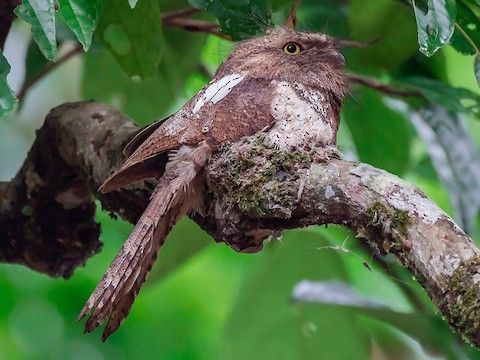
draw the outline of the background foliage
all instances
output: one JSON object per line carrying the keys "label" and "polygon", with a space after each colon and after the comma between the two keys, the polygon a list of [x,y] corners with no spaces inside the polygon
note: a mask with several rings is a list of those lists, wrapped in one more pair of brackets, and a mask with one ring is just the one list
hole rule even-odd
{"label": "background foliage", "polygon": [[[98,209],[98,221],[102,223],[104,250],[68,281],[51,279],[14,265],[0,266],[0,359],[137,359],[353,359],[480,358],[480,354],[453,334],[410,275],[391,258],[375,260],[347,230],[335,227],[290,231],[270,243],[262,253],[253,255],[237,254],[225,246],[216,244],[187,218],[174,228],[147,284],[125,324],[105,345],[99,341],[99,332],[84,337],[75,319],[79,310],[132,227],[120,220],[115,221]],[[480,200],[479,112],[480,46],[480,0],[304,0],[298,10],[299,28],[362,41],[376,40],[368,47],[345,49],[348,71],[408,92],[409,96],[394,96],[353,83],[342,114],[339,144],[346,157],[363,161],[395,173],[420,187],[474,237],[479,240],[478,219]],[[213,72],[234,44],[211,34],[187,32],[160,21],[173,11],[190,6],[203,10],[192,18],[220,23],[222,34],[238,40],[259,34],[271,25],[283,23],[292,4],[287,0],[137,0],[25,0],[14,10],[19,19],[13,25],[0,61],[0,140],[0,180],[8,180],[19,167],[48,109],[63,102],[89,98],[110,103],[144,125],[176,110],[208,81]],[[322,282],[341,282],[357,292],[346,304],[338,300],[339,287],[329,287],[328,298],[315,305],[292,301],[292,290],[304,279]],[[48,72],[54,59],[63,64]],[[367,306],[373,301],[382,306]]]}

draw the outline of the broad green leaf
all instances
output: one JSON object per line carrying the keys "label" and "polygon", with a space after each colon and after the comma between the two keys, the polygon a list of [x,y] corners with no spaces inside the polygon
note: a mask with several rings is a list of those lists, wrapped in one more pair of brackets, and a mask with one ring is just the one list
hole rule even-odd
{"label": "broad green leaf", "polygon": [[[365,48],[351,49],[345,49],[348,67],[360,73],[372,73],[372,69],[377,72],[379,68],[384,69],[395,69],[405,62],[418,52],[418,44],[415,37],[417,33],[415,21],[410,8],[396,1],[386,0],[351,0],[349,8],[345,11],[346,23],[350,26],[345,26],[345,22],[340,20],[334,25],[329,23],[328,27],[333,26],[344,28],[344,33],[339,34],[344,38],[353,38],[363,41],[376,40],[372,45]],[[326,25],[318,23],[316,28],[321,28]]]}
{"label": "broad green leaf", "polygon": [[235,0],[189,0],[190,5],[196,8],[205,10],[216,16],[219,21],[222,32],[231,36],[233,40],[239,40],[251,37],[255,35],[263,32],[272,25],[271,18],[271,6],[269,1],[261,0],[245,0],[241,1]]}
{"label": "broad green leaf", "polygon": [[[348,22],[348,5],[334,0],[326,0],[322,1],[314,0],[303,0],[297,10],[298,24],[297,28],[301,30],[321,29],[328,23],[328,33],[333,36],[340,36],[347,37],[351,31],[349,27],[344,25]],[[291,0],[287,3],[291,4]]]}
{"label": "broad green leaf", "polygon": [[10,66],[4,56],[0,52],[0,118],[1,118],[13,110],[18,100],[16,98],[14,93],[7,83],[7,76],[10,71]]}
{"label": "broad green leaf", "polygon": [[449,194],[450,200],[455,210],[457,223],[467,232],[472,233],[480,208],[480,154],[474,141],[468,131],[464,121],[456,112],[449,112],[438,105],[416,111],[410,108],[403,102],[395,101],[390,104],[406,116],[413,124],[426,145],[434,167],[440,179],[447,189]]}
{"label": "broad green leaf", "polygon": [[[291,0],[272,0],[270,1],[271,5],[273,11],[276,11],[286,6],[286,5],[290,5],[292,3]],[[196,0],[192,0],[194,1]]]}
{"label": "broad green leaf", "polygon": [[103,0],[58,0],[59,5],[60,7],[58,12],[64,21],[74,33],[79,41],[83,46],[84,50],[87,51],[91,44],[93,33],[97,24],[101,6]]}
{"label": "broad green leaf", "polygon": [[[477,9],[480,9],[480,0],[460,0],[459,2],[463,2],[468,3],[472,6],[477,7]],[[458,3],[458,1],[456,2]]]}
{"label": "broad green leaf", "polygon": [[321,252],[318,248],[330,244],[325,238],[311,231],[295,231],[286,233],[280,242],[269,247],[259,255],[253,271],[244,279],[244,283],[239,290],[237,299],[233,305],[224,331],[222,358],[233,360],[242,359],[362,359],[368,358],[368,334],[362,332],[352,311],[347,309],[334,309],[330,307],[300,306],[291,303],[291,290],[295,284],[303,279],[326,280],[345,279],[346,276],[339,253],[331,252]]}
{"label": "broad green leaf", "polygon": [[128,76],[139,76],[143,78],[155,75],[161,55],[161,48],[162,34],[160,24],[160,10],[157,0],[143,0],[133,9],[130,8],[126,0],[106,0],[104,4],[104,8],[97,32],[102,42],[110,51]]}
{"label": "broad green leaf", "polygon": [[418,91],[428,100],[433,104],[437,104],[452,112],[456,112],[468,114],[475,116],[478,120],[480,116],[480,95],[476,94],[469,90],[462,88],[455,88],[443,82],[421,77],[410,77],[402,79],[403,84],[409,86]]}
{"label": "broad green leaf", "polygon": [[[472,55],[477,52],[476,48],[480,48],[480,20],[474,12],[466,5],[461,2],[457,2],[457,23],[454,35],[452,36],[451,43],[454,48],[459,52],[463,54]],[[473,43],[475,46],[472,45],[472,41]]]}
{"label": "broad green leaf", "polygon": [[317,303],[360,308],[376,309],[383,310],[388,309],[388,306],[376,299],[363,296],[358,293],[350,286],[343,282],[335,281],[319,281],[303,280],[297,284],[296,284],[292,292],[292,297],[294,301],[310,303]]}
{"label": "broad green leaf", "polygon": [[54,0],[23,0],[21,4],[15,9],[15,14],[30,24],[33,36],[43,54],[48,60],[53,61],[56,59],[57,51],[55,21],[55,15]]}
{"label": "broad green leaf", "polygon": [[410,148],[412,136],[410,125],[405,121],[403,117],[396,112],[388,108],[384,103],[380,94],[372,90],[363,88],[359,89],[355,93],[355,98],[348,98],[344,106],[342,114],[344,121],[342,126],[347,125],[351,133],[359,160],[388,171],[400,175],[406,171],[410,162]]}
{"label": "broad green leaf", "polygon": [[426,9],[421,6],[422,0],[412,0],[412,2],[417,22],[418,40],[420,47],[420,51],[427,56],[432,56],[436,51],[449,42],[454,32],[456,15],[456,4],[455,0],[429,0]]}
{"label": "broad green leaf", "polygon": [[25,62],[25,77],[23,82],[26,83],[30,81],[34,77],[39,74],[40,71],[48,64],[48,60],[45,58],[36,44],[33,39],[31,39],[27,51]]}
{"label": "broad green leaf", "polygon": [[[175,101],[186,102],[198,89],[185,93],[184,86],[198,67],[201,52],[206,39],[205,35],[179,31],[177,30],[165,29],[161,40],[163,44],[163,56],[157,69],[156,75],[143,80],[133,79],[127,76],[122,70],[109,51],[102,47],[97,48],[93,47],[86,55],[82,88],[84,98],[92,98],[115,105],[137,122],[144,125],[170,114]],[[199,84],[200,89],[204,83]]]}
{"label": "broad green leaf", "polygon": [[303,302],[307,304],[329,305],[335,308],[351,308],[356,309],[373,318],[389,324],[402,331],[406,334],[421,342],[421,344],[434,351],[442,350],[446,353],[453,355],[456,351],[455,338],[451,336],[448,330],[448,325],[438,317],[419,313],[404,313],[392,310],[389,305],[377,299],[371,298],[358,294],[351,286],[344,282],[338,281],[333,282],[325,281],[316,281],[304,280],[295,285],[292,292],[292,298],[297,302]]}
{"label": "broad green leaf", "polygon": [[479,87],[480,85],[480,54],[477,54],[475,58],[474,67],[474,71]]}

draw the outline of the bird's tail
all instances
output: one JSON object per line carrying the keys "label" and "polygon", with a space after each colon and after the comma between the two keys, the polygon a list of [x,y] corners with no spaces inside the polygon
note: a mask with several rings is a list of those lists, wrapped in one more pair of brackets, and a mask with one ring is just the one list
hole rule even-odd
{"label": "bird's tail", "polygon": [[85,325],[85,332],[91,332],[107,319],[108,321],[102,336],[103,341],[117,329],[128,314],[132,305],[154,262],[160,249],[173,225],[191,209],[197,207],[201,199],[203,184],[203,167],[210,154],[210,148],[204,144],[194,148],[188,148],[182,149],[174,155],[152,196],[150,203],[127,240],[87,302],[79,316],[79,321],[89,312],[90,316]]}

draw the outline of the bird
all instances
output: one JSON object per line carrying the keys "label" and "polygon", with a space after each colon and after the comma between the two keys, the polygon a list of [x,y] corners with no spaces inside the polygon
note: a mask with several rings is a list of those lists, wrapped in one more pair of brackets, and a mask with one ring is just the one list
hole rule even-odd
{"label": "bird", "polygon": [[221,146],[261,132],[280,150],[287,151],[335,146],[341,106],[347,89],[344,71],[345,59],[337,48],[335,39],[325,34],[298,31],[285,27],[276,27],[266,31],[264,35],[238,42],[232,52],[219,67],[211,81],[174,114],[143,129],[128,143],[123,152],[126,158],[122,166],[105,180],[98,191],[110,192],[148,178],[157,178],[158,182],[151,196],[149,204],[126,241],[81,311],[79,320],[89,314],[84,330],[89,333],[106,321],[102,337],[103,342],[116,331],[127,316],[137,295],[154,263],[158,252],[175,223],[190,212],[201,212],[205,186],[205,167],[211,157]]}

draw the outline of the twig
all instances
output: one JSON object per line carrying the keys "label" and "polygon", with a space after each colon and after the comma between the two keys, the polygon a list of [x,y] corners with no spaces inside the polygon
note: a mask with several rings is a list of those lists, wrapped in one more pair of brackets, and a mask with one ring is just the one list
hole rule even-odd
{"label": "twig", "polygon": [[231,37],[227,35],[220,32],[220,26],[217,24],[201,20],[185,18],[186,17],[180,17],[168,17],[166,18],[162,17],[162,25],[168,27],[177,27],[183,29],[187,31],[196,32],[200,32],[214,35],[224,39],[231,40]]}
{"label": "twig", "polygon": [[336,38],[335,41],[337,45],[337,46],[347,48],[365,48],[373,45],[379,41],[379,39],[377,38],[365,41],[361,41],[346,39],[342,39]]}
{"label": "twig", "polygon": [[26,94],[30,89],[34,85],[53,70],[59,66],[64,63],[75,55],[80,53],[82,50],[81,44],[77,43],[73,48],[58,58],[56,62],[50,62],[44,67],[34,76],[28,80],[26,79],[18,93],[17,96],[20,101],[24,101],[23,100]]}
{"label": "twig", "polygon": [[[166,13],[162,17],[162,22],[165,26],[178,27],[182,28],[188,31],[195,31],[204,32],[216,35],[226,39],[231,39],[226,35],[220,33],[219,26],[216,24],[203,21],[184,18],[196,13],[200,10],[193,8],[187,8]],[[48,63],[45,67],[40,70],[35,76],[30,79],[25,81],[17,95],[18,99],[22,101],[27,93],[35,84],[52,71],[75,55],[81,52],[82,48],[80,44],[76,44],[75,47],[68,51],[55,62]]]}
{"label": "twig", "polygon": [[297,11],[300,4],[301,0],[293,0],[293,3],[291,9],[287,18],[285,22],[285,26],[291,28],[291,29],[295,29],[296,28],[298,19],[297,18]]}
{"label": "twig", "polygon": [[353,74],[351,73],[347,75],[350,82],[360,84],[371,88],[389,95],[403,97],[424,97],[419,91],[411,90],[401,90],[386,84],[380,82],[372,78],[361,76],[363,75]]}
{"label": "twig", "polygon": [[476,54],[480,54],[480,50],[479,49],[475,43],[471,38],[456,21],[455,26],[455,28],[462,34],[465,39],[472,47],[475,50]]}
{"label": "twig", "polygon": [[194,8],[184,8],[186,9],[182,9],[176,10],[162,14],[161,20],[164,22],[166,21],[170,21],[171,19],[180,18],[184,18],[189,17],[194,14],[198,13],[201,10]]}
{"label": "twig", "polygon": [[162,25],[168,27],[177,27],[183,29],[187,31],[196,32],[200,32],[214,35],[228,40],[232,40],[228,35],[221,33],[220,28],[218,24],[201,20],[193,19],[188,18],[194,14],[198,13],[201,10],[194,8],[186,8],[184,9],[176,10],[162,14],[161,21]]}

